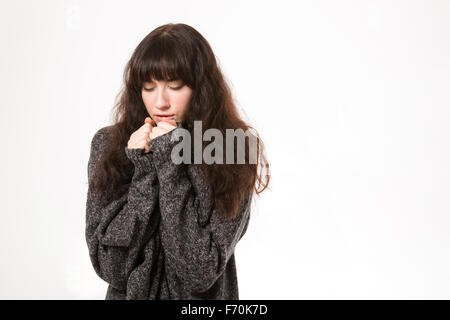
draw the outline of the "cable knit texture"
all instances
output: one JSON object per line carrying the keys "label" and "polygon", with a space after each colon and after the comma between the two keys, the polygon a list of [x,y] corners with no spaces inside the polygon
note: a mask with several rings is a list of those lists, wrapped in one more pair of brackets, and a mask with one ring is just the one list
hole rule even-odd
{"label": "cable knit texture", "polygon": [[[106,204],[94,193],[89,185],[86,206],[86,238],[90,259],[95,271],[108,285],[105,300],[118,299],[122,300],[137,299],[239,299],[237,277],[234,250],[236,245],[245,233],[250,219],[251,195],[242,203],[238,216],[231,221],[227,221],[214,210],[212,191],[199,167],[193,164],[174,164],[171,159],[172,148],[179,142],[172,138],[177,128],[150,141],[149,146],[151,152],[145,153],[143,149],[124,149],[126,155],[134,165],[134,172],[127,193]],[[88,165],[88,177],[91,177],[95,165],[104,151],[111,126],[98,129],[93,138]]]}

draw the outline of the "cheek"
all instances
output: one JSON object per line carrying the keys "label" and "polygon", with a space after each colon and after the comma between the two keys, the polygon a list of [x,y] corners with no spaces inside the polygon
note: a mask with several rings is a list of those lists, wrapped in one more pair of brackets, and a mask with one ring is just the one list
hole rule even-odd
{"label": "cheek", "polygon": [[142,100],[147,110],[150,110],[150,106],[151,106],[149,97],[145,94],[142,94]]}
{"label": "cheek", "polygon": [[181,100],[178,108],[178,113],[180,114],[184,114],[186,112],[188,105],[188,101],[184,99],[182,102]]}
{"label": "cheek", "polygon": [[189,103],[190,97],[192,95],[188,94],[184,94],[186,95],[180,96],[179,102],[178,100],[178,104],[180,107],[180,111],[183,111],[188,108],[187,107]]}

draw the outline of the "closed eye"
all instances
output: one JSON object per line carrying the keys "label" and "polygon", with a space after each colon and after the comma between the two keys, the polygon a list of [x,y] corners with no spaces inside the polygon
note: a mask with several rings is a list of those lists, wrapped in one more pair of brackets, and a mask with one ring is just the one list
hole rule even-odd
{"label": "closed eye", "polygon": [[[168,87],[171,88],[173,90],[179,90],[185,86],[183,85],[176,87]],[[146,91],[153,91],[154,88],[143,88],[145,92]]]}

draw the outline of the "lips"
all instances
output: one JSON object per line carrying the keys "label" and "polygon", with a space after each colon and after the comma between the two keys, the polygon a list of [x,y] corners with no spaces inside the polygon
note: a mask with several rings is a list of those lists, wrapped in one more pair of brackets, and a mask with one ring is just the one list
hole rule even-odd
{"label": "lips", "polygon": [[166,115],[162,114],[158,114],[154,116],[159,120],[170,120],[174,119],[174,114],[170,114]]}

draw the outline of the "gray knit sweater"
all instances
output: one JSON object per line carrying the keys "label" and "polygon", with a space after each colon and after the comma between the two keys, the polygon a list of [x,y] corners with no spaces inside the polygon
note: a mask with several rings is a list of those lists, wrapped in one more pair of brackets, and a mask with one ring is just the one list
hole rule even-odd
{"label": "gray knit sweater", "polygon": [[[146,154],[143,149],[123,149],[126,155],[134,165],[134,173],[127,193],[108,203],[100,201],[89,186],[86,205],[86,225],[85,234],[91,262],[97,275],[109,284],[105,299],[239,299],[237,277],[234,252],[235,246],[247,230],[250,217],[251,195],[242,203],[239,215],[231,221],[224,220],[213,208],[212,192],[202,172],[197,166],[188,164],[173,164],[170,156],[172,147],[179,142],[170,139],[177,128],[150,141],[150,152]],[[92,176],[94,165],[105,149],[105,145],[111,126],[98,129],[92,140],[88,168],[88,177]]]}

